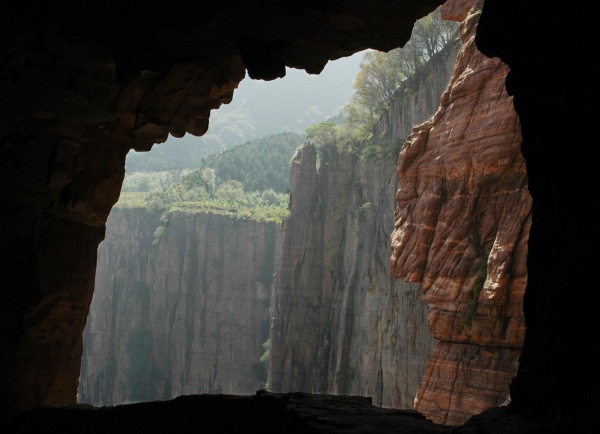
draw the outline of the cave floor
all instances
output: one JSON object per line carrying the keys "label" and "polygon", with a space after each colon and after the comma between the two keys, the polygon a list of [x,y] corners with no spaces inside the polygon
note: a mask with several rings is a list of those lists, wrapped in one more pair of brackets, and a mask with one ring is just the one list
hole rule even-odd
{"label": "cave floor", "polygon": [[420,434],[449,433],[453,428],[434,424],[415,411],[382,409],[371,405],[371,399],[362,397],[323,395],[300,393],[280,394],[260,391],[255,395],[195,395],[181,396],[172,400],[147,402],[109,407],[95,407],[85,404],[48,405],[15,415],[0,417],[0,426],[11,426],[11,432],[76,432],[112,434],[116,433],[157,432],[196,433],[200,432],[237,433],[243,432],[272,433],[393,433]]}

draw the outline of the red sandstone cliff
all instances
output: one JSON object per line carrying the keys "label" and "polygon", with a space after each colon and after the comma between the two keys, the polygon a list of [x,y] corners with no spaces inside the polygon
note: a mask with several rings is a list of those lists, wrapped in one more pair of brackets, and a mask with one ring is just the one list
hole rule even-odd
{"label": "red sandstone cliff", "polygon": [[207,393],[252,393],[263,387],[266,376],[265,366],[259,362],[268,336],[269,316],[268,311],[273,270],[276,229],[275,225],[248,221],[233,221],[227,217],[213,214],[172,213],[160,239],[153,244],[155,230],[161,223],[161,214],[142,210],[124,210],[114,209],[108,220],[106,240],[99,246],[95,293],[84,334],[84,348],[78,400],[96,405],[110,405],[143,400],[168,399],[184,394]]}
{"label": "red sandstone cliff", "polygon": [[435,352],[431,358],[415,402],[415,408],[436,422],[456,425],[491,406],[500,405],[508,399],[508,387],[516,372],[525,331],[522,303],[527,279],[526,261],[532,202],[528,192],[525,162],[520,150],[521,138],[519,119],[504,85],[508,67],[499,60],[485,57],[476,49],[475,38],[480,9],[476,7],[467,14],[471,2],[457,1],[446,5],[442,13],[453,19],[467,19],[460,25],[463,44],[451,82],[443,96],[440,108],[432,119],[415,128],[401,151],[398,167],[399,190],[397,194],[396,227],[391,240],[392,252],[391,264],[392,276],[423,284],[423,302],[430,303],[429,328],[438,342]]}

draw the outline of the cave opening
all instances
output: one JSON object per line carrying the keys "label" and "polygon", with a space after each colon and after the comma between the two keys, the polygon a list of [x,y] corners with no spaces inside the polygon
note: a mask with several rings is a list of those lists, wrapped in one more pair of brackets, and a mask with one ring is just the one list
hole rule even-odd
{"label": "cave opening", "polygon": [[[49,2],[40,10],[23,1],[3,28],[2,99],[2,189],[9,212],[2,213],[3,271],[6,294],[2,309],[2,410],[28,409],[44,403],[74,402],[81,345],[80,336],[93,289],[96,247],[104,235],[103,225],[119,194],[126,154],[131,148],[144,149],[166,138],[165,134],[204,133],[207,112],[229,98],[234,82],[239,81],[245,64],[253,77],[275,78],[287,64],[317,73],[328,59],[370,47],[386,50],[403,44],[410,25],[439,1],[374,2],[358,7],[327,1],[306,8],[290,0],[290,9],[256,10],[247,6],[227,10],[230,5],[199,5],[176,1],[165,11],[152,7],[137,19],[125,12],[116,23],[110,2],[98,1],[90,8],[63,8]],[[516,423],[522,432],[593,432],[600,406],[595,391],[600,381],[591,352],[598,329],[591,300],[596,286],[592,271],[597,260],[598,226],[597,173],[593,151],[594,130],[588,127],[596,98],[593,71],[586,63],[596,44],[586,31],[594,26],[594,15],[583,13],[574,4],[487,0],[475,41],[485,55],[501,57],[512,69],[506,81],[521,120],[533,206],[525,310],[527,334],[517,376],[511,386],[512,404],[506,408],[496,408],[470,420],[462,431],[492,432],[498,424]],[[193,95],[193,107],[170,103],[160,108],[152,92]],[[182,83],[190,80],[201,84],[193,89],[165,85],[170,81]],[[160,22],[160,33],[149,31],[149,22]],[[287,25],[274,28],[271,24],[279,18]],[[191,42],[174,48],[183,39]]]}
{"label": "cave opening", "polygon": [[[378,407],[418,409],[437,423],[458,425],[489,407],[510,403],[508,387],[516,371],[524,333],[521,303],[526,281],[525,259],[531,207],[520,143],[520,124],[502,84],[508,70],[500,61],[487,61],[473,45],[480,8],[475,2],[467,8],[451,4],[416,23],[411,40],[400,50],[361,53],[330,63],[318,77],[288,68],[285,79],[270,82],[243,80],[235,91],[234,101],[211,114],[211,126],[202,138],[170,139],[146,153],[129,152],[121,196],[108,219],[106,238],[99,248],[95,293],[85,331],[78,401],[100,406],[171,398],[196,393],[251,393],[264,388],[276,392],[304,392],[370,396]],[[407,228],[434,226],[439,221],[433,237],[411,236]],[[438,200],[430,217],[419,210],[433,194]],[[476,371],[487,373],[479,385],[468,379]],[[425,253],[413,251],[415,242],[426,246]],[[390,268],[388,257],[391,237],[394,257]],[[504,117],[502,125],[480,130]],[[410,255],[428,258],[419,264]],[[443,362],[449,374],[435,366]]]}

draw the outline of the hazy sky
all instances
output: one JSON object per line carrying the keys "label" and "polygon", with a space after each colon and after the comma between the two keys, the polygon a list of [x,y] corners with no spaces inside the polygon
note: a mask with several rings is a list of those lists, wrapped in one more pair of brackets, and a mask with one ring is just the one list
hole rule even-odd
{"label": "hazy sky", "polygon": [[328,63],[320,75],[310,75],[302,70],[288,69],[284,78],[267,82],[246,77],[234,92],[234,97],[231,103],[211,112],[209,129],[203,137],[196,137],[188,134],[179,139],[170,136],[166,143],[154,145],[152,150],[147,153],[130,152],[127,159],[127,172],[142,171],[151,171],[159,169],[192,168],[200,167],[202,157],[227,149],[250,140],[285,131],[303,132],[312,124],[324,121],[329,117],[338,113],[349,100],[353,93],[352,87],[363,53],[357,54]]}
{"label": "hazy sky", "polygon": [[[301,132],[313,123],[322,121],[332,115],[337,114],[350,98],[353,92],[352,88],[354,77],[358,71],[363,52],[355,55],[329,62],[320,75],[311,75],[302,70],[288,69],[284,78],[271,81],[253,80],[247,77],[241,82],[231,103],[211,112],[211,122],[207,135],[219,133],[218,129],[224,127],[221,123],[232,114],[242,112],[250,114],[254,124],[255,132],[254,137],[261,137],[269,134],[278,133],[287,129]],[[198,140],[189,134],[181,139],[169,137],[169,141],[176,140]]]}

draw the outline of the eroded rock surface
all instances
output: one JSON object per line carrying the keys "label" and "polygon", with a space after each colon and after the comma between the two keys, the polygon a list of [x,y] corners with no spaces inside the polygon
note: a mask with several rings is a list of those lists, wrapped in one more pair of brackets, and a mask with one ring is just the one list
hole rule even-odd
{"label": "eroded rock surface", "polygon": [[[263,345],[268,338],[270,294],[273,277],[276,225],[249,221],[234,221],[227,217],[214,214],[177,212],[170,215],[168,221],[157,212],[114,209],[107,222],[107,237],[99,247],[96,287],[85,332],[78,401],[95,405],[113,405],[144,400],[169,399],[183,394],[206,393],[252,393],[263,387],[266,380],[266,367],[259,361],[264,351]],[[160,238],[155,238],[155,230],[162,225],[165,229]]]}
{"label": "eroded rock surface", "polygon": [[363,158],[333,149],[327,156],[321,158],[319,172],[316,167],[316,149],[311,145],[304,146],[294,160],[291,169],[291,218],[285,222],[278,240],[276,275],[273,299],[273,326],[271,334],[271,369],[269,389],[278,392],[296,391],[371,396],[376,405],[390,408],[411,408],[435,342],[427,327],[427,305],[420,302],[421,286],[390,278],[388,242],[393,228],[394,195],[398,188],[396,172],[397,155],[393,149],[403,143],[413,126],[429,118],[438,109],[440,99],[451,77],[460,44],[457,40],[430,64],[430,75],[414,85],[412,91],[400,92],[390,111],[382,116],[376,135],[378,145],[392,156],[380,158]]}
{"label": "eroded rock surface", "polygon": [[473,8],[460,29],[464,44],[458,56],[456,68],[439,110],[431,120],[415,128],[401,152],[398,167],[399,189],[397,194],[396,227],[392,237],[391,276],[422,284],[424,294],[422,301],[430,303],[429,328],[439,342],[429,364],[414,407],[436,422],[457,425],[490,406],[503,404],[508,398],[508,387],[516,372],[525,332],[522,304],[527,280],[527,243],[531,222],[532,201],[528,191],[525,161],[520,151],[521,137],[519,119],[503,84],[509,68],[499,60],[485,57],[475,47],[475,34],[481,9]]}

